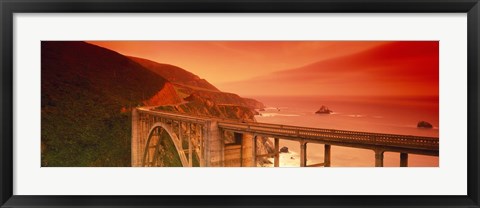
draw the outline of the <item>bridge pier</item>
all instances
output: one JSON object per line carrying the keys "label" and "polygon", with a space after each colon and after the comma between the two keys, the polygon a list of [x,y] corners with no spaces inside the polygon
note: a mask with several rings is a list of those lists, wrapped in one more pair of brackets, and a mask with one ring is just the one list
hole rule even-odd
{"label": "bridge pier", "polygon": [[331,165],[331,145],[329,145],[325,144],[324,147],[324,167],[330,167]]}
{"label": "bridge pier", "polygon": [[257,137],[258,136],[254,135],[253,136],[252,143],[253,141],[252,148],[252,167],[257,167]]}
{"label": "bridge pier", "polygon": [[206,144],[204,148],[206,150],[205,155],[206,155],[205,159],[205,166],[212,167],[224,167],[224,145],[225,147],[224,141],[220,134],[217,121],[208,121],[206,125],[202,131],[204,140],[205,140]]}
{"label": "bridge pier", "polygon": [[242,137],[242,150],[241,155],[242,163],[242,167],[255,167],[256,165],[256,138],[254,135],[248,134],[243,134]]}
{"label": "bridge pier", "polygon": [[384,151],[382,150],[374,150],[375,152],[375,167],[382,167],[384,166],[383,161],[384,163]]}
{"label": "bridge pier", "polygon": [[307,165],[307,143],[302,141],[301,143],[300,141],[300,167],[306,167]]}
{"label": "bridge pier", "polygon": [[180,120],[178,123],[177,121],[178,127],[178,137],[180,141],[180,142],[182,145],[182,150],[183,148],[183,138],[182,127],[182,123]]}
{"label": "bridge pier", "polygon": [[199,163],[200,167],[205,167],[206,165],[206,157],[205,153],[207,146],[206,148],[206,144],[207,142],[205,136],[204,138],[205,132],[206,127],[204,126],[208,124],[191,124],[193,125],[193,129],[195,133],[194,137],[196,138],[192,141],[196,141],[193,143],[192,142],[193,148],[196,152],[199,160]]}
{"label": "bridge pier", "polygon": [[408,154],[406,153],[400,153],[400,167],[408,167]]}
{"label": "bridge pier", "polygon": [[279,138],[274,138],[274,149],[275,153],[274,160],[274,167],[279,167]]}
{"label": "bridge pier", "polygon": [[189,163],[189,167],[193,167],[193,147],[191,135],[191,124],[189,123],[187,124],[186,124],[188,144],[188,149],[189,159],[188,157]]}
{"label": "bridge pier", "polygon": [[139,157],[138,156],[139,151],[138,150],[139,139],[138,126],[138,114],[137,109],[132,109],[132,128],[131,147],[131,166],[134,167],[139,166],[138,161]]}

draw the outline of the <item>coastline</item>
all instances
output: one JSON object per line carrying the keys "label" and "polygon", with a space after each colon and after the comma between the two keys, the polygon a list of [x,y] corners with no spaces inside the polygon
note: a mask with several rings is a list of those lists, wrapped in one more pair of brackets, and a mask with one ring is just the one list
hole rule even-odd
{"label": "coastline", "polygon": [[[260,115],[255,116],[256,122],[270,123],[331,129],[409,135],[435,137],[439,137],[438,114],[438,103],[435,107],[435,98],[419,98],[411,100],[414,104],[406,105],[402,102],[393,102],[382,100],[377,102],[363,98],[359,101],[351,100],[345,104],[344,100],[329,100],[324,97],[304,97],[297,100],[293,98],[272,97],[265,99],[254,97],[258,100],[266,104],[265,111],[259,111]],[[375,167],[375,156],[372,150],[332,146],[332,153],[331,167]],[[299,160],[300,144],[297,142],[280,139],[280,147],[288,146],[290,153],[280,153],[280,167],[299,167]],[[409,154],[409,167],[439,167],[439,158],[435,157]],[[314,164],[323,162],[323,144],[307,144],[307,164]],[[399,153],[386,152],[384,156],[384,167],[399,167]],[[416,127],[418,120],[425,119],[433,122],[433,129],[421,129]],[[333,110],[333,114],[315,114],[316,109],[324,103]],[[274,158],[269,158],[272,162]]]}

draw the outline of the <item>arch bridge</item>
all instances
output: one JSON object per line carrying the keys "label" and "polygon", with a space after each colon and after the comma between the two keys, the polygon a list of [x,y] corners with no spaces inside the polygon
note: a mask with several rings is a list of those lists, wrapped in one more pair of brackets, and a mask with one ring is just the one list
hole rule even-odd
{"label": "arch bridge", "polygon": [[[439,138],[351,131],[303,127],[252,122],[243,122],[210,117],[193,116],[184,114],[156,111],[145,108],[137,108],[132,111],[132,166],[136,167],[143,166],[163,166],[166,159],[174,162],[173,166],[191,167],[195,166],[206,167],[256,167],[260,158],[274,157],[274,167],[279,167],[279,139],[298,141],[300,148],[300,167],[331,167],[331,145],[372,150],[375,154],[375,167],[383,167],[384,152],[400,152],[400,167],[408,167],[408,154],[414,154],[434,156],[439,156]],[[307,144],[324,144],[324,159],[323,163],[307,164]],[[264,153],[257,147],[262,144],[258,138],[274,138],[274,148],[273,153]],[[165,147],[175,154],[166,155]],[[234,135],[228,140],[228,134]]]}

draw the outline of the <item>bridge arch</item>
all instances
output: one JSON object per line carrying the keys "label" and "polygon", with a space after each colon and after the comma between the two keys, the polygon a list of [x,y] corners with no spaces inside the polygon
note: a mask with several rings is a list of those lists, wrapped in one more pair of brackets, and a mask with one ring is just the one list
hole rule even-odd
{"label": "bridge arch", "polygon": [[[175,147],[177,155],[178,155],[181,163],[183,167],[188,167],[189,165],[187,158],[183,150],[181,142],[177,135],[174,132],[170,126],[162,122],[155,122],[151,127],[149,131],[148,138],[144,148],[144,154],[142,160],[142,166],[148,166],[148,160],[155,160],[158,155],[158,149],[160,146],[162,135],[164,133],[168,134]],[[154,149],[152,152],[152,147]]]}

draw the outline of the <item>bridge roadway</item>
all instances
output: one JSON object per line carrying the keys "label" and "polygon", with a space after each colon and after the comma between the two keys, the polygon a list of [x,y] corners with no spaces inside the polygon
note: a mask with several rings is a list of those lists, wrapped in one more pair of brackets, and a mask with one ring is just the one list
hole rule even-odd
{"label": "bridge roadway", "polygon": [[297,126],[242,121],[203,116],[193,116],[185,114],[159,111],[155,111],[147,108],[137,108],[138,111],[148,114],[181,121],[199,123],[215,121],[220,130],[254,135],[254,139],[258,136],[262,136],[274,138],[276,152],[272,154],[254,156],[255,158],[265,156],[275,156],[275,165],[278,166],[278,140],[283,139],[297,141],[300,143],[300,148],[301,166],[307,166],[306,161],[307,159],[306,151],[307,143],[325,144],[325,162],[308,166],[330,166],[330,145],[373,150],[375,153],[375,164],[379,167],[383,166],[383,152],[400,152],[400,166],[408,166],[408,154],[414,154],[434,156],[439,156],[439,139],[434,137],[429,137],[405,135],[365,132],[331,129],[313,128]]}

